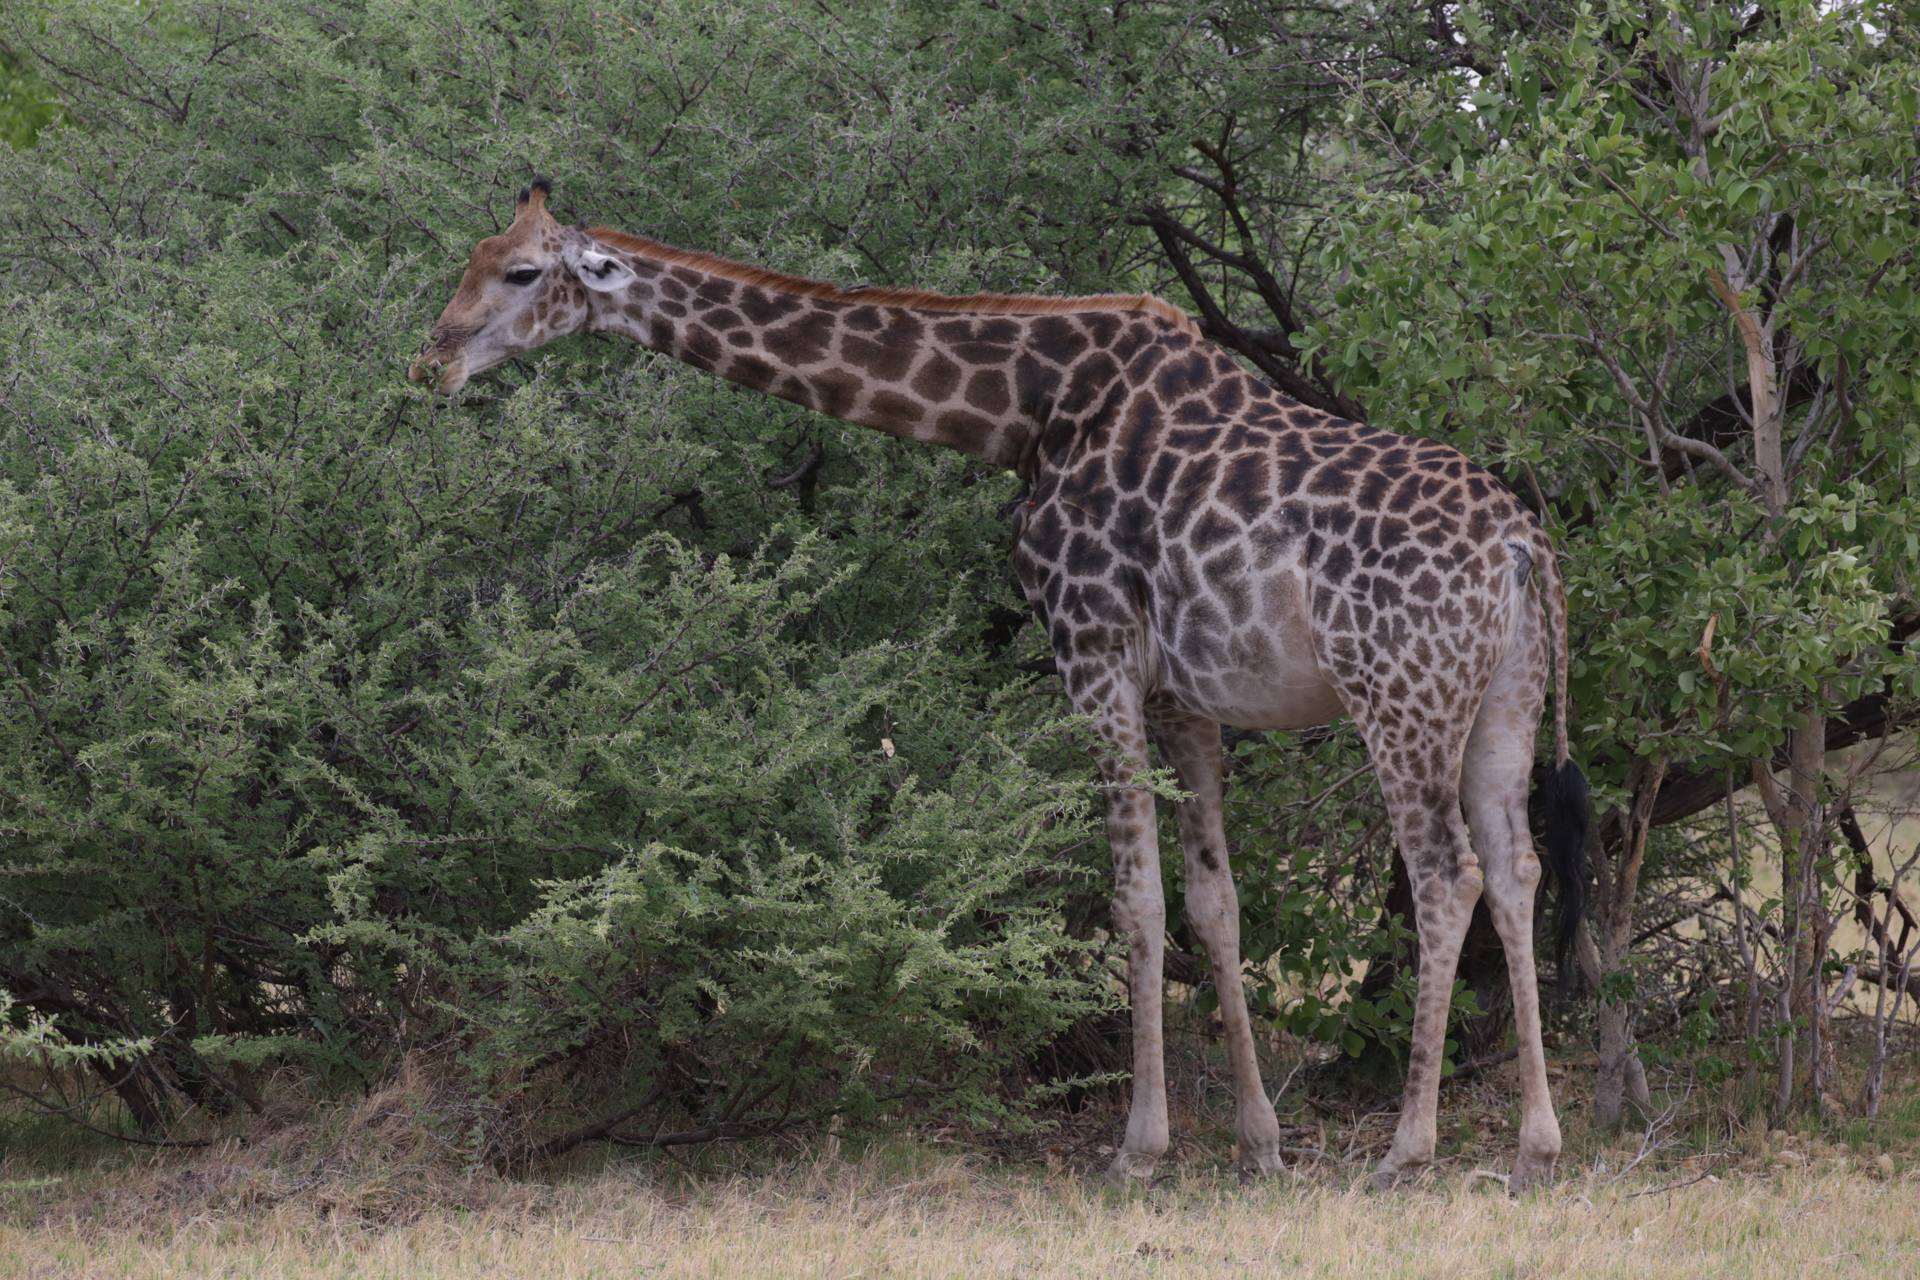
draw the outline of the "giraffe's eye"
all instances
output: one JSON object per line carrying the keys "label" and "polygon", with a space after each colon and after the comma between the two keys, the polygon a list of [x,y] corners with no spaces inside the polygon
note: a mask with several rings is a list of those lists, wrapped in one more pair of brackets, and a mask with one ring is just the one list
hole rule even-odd
{"label": "giraffe's eye", "polygon": [[524,286],[532,283],[540,276],[541,272],[537,267],[528,266],[516,268],[506,273],[504,278],[507,283],[517,286]]}

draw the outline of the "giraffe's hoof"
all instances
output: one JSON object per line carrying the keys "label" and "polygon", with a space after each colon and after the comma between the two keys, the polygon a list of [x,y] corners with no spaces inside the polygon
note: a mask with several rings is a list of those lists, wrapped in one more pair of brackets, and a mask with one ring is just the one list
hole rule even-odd
{"label": "giraffe's hoof", "polygon": [[1155,1156],[1147,1153],[1122,1151],[1116,1155],[1105,1176],[1107,1183],[1117,1190],[1125,1190],[1135,1182],[1151,1182],[1155,1165]]}
{"label": "giraffe's hoof", "polygon": [[1243,1145],[1239,1166],[1240,1176],[1244,1179],[1272,1176],[1284,1172],[1286,1167],[1280,1153],[1276,1150],[1264,1152],[1250,1151]]}
{"label": "giraffe's hoof", "polygon": [[1372,1175],[1371,1183],[1374,1191],[1384,1192],[1415,1184],[1429,1167],[1424,1163],[1389,1163],[1383,1162]]}
{"label": "giraffe's hoof", "polygon": [[1523,1152],[1517,1157],[1508,1182],[1509,1194],[1516,1196],[1535,1187],[1550,1185],[1554,1179],[1556,1156],[1531,1157]]}

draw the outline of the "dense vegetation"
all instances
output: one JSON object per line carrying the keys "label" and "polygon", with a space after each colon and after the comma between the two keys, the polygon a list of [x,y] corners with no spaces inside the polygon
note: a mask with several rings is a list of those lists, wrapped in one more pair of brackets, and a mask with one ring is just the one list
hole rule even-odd
{"label": "dense vegetation", "polygon": [[[1913,255],[1920,238],[1920,30],[1910,7],[1296,8],[1266,4],[734,4],[62,3],[0,9],[0,472],[0,870],[0,972],[15,1050],[89,1068],[150,1137],[184,1106],[257,1105],[261,1069],[291,1062],[323,1084],[369,1080],[410,1051],[454,1056],[485,1106],[475,1138],[501,1158],[610,1133],[630,1115],[678,1133],[721,1137],[910,1103],[990,1121],[1045,1093],[1049,1043],[1112,1001],[1092,767],[1004,565],[1014,478],[745,394],[641,352],[578,339],[496,370],[444,405],[400,376],[478,238],[502,227],[530,173],[556,177],[555,211],[812,275],[967,291],[1160,291],[1291,396],[1400,430],[1446,438],[1502,473],[1561,538],[1573,602],[1575,747],[1597,784],[1597,907],[1564,1015],[1596,1033],[1603,1113],[1646,1088],[1636,1028],[1696,1076],[1767,1088],[1773,1106],[1876,1106],[1877,1073],[1843,1098],[1829,1025],[1839,985],[1872,987],[1881,1063],[1912,953],[1874,777],[1912,767],[1920,403]],[[1391,839],[1350,732],[1237,737],[1231,836],[1260,1014],[1294,1035],[1389,1059],[1405,1033],[1407,976]],[[1465,1051],[1496,1047],[1504,964],[1486,929],[1462,963]],[[529,1134],[509,1121],[529,1097],[594,1107],[601,1127]],[[1174,956],[1205,1010],[1204,962]]]}

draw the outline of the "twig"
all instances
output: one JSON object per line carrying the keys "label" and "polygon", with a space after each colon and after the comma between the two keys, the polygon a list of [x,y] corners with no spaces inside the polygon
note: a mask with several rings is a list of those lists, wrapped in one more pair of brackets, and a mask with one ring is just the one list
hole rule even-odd
{"label": "twig", "polygon": [[1370,1112],[1358,1118],[1355,1122],[1352,1136],[1346,1150],[1341,1157],[1341,1163],[1348,1163],[1351,1159],[1362,1132],[1368,1122],[1376,1116],[1388,1114],[1398,1114],[1395,1110],[1382,1109],[1382,1110]]}
{"label": "twig", "polygon": [[606,1135],[606,1140],[616,1145],[661,1148],[699,1144],[722,1140],[772,1136],[794,1127],[795,1123],[779,1123],[768,1125],[759,1125],[742,1122],[723,1122],[694,1130],[648,1137],[611,1132]]}
{"label": "twig", "polygon": [[1515,1046],[1472,1060],[1457,1067],[1452,1075],[1446,1078],[1445,1082],[1461,1081],[1470,1078],[1485,1068],[1515,1060],[1519,1053],[1519,1046]]}
{"label": "twig", "polygon": [[1628,1176],[1643,1161],[1666,1146],[1661,1137],[1661,1131],[1672,1126],[1680,1113],[1681,1107],[1691,1095],[1691,1087],[1687,1094],[1679,1103],[1672,1104],[1649,1122],[1642,1138],[1638,1153],[1631,1162],[1609,1181],[1608,1185],[1613,1185]]}
{"label": "twig", "polygon": [[1373,771],[1375,765],[1370,761],[1350,772],[1326,788],[1322,792],[1307,803],[1301,813],[1303,818],[1312,814],[1330,797],[1351,782]]}
{"label": "twig", "polygon": [[640,1102],[610,1115],[602,1120],[582,1127],[534,1147],[530,1154],[541,1157],[557,1156],[588,1142],[610,1138],[613,1130],[619,1125],[653,1104],[663,1096],[666,1087],[659,1084]]}
{"label": "twig", "polygon": [[1303,1055],[1277,1090],[1271,1095],[1270,1103],[1277,1104],[1284,1095],[1294,1078],[1305,1064],[1306,1059]]}
{"label": "twig", "polygon": [[74,1115],[71,1108],[52,1107],[30,1091],[10,1082],[0,1081],[0,1085],[48,1113],[61,1115],[67,1121],[95,1133],[122,1141],[155,1147],[176,1148],[199,1148],[213,1145],[214,1139],[186,1139],[158,1138],[122,1132],[95,1125]]}
{"label": "twig", "polygon": [[1644,1196],[1664,1193],[1684,1188],[1715,1177],[1709,1172],[1704,1172],[1688,1181],[1672,1183],[1662,1187],[1630,1193],[1622,1198],[1629,1199]]}

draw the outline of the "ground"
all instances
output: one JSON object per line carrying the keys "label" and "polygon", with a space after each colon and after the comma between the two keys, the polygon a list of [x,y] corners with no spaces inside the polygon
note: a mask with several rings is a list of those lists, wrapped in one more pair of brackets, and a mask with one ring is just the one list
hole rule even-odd
{"label": "ground", "polygon": [[1920,1095],[1903,1088],[1881,1119],[1771,1133],[1696,1090],[1658,1123],[1609,1138],[1588,1129],[1575,1083],[1564,1084],[1569,1150],[1557,1185],[1513,1200],[1492,1174],[1512,1156],[1507,1082],[1498,1068],[1446,1089],[1442,1157],[1424,1186],[1384,1195],[1365,1190],[1367,1161],[1387,1114],[1305,1108],[1295,1116],[1298,1149],[1328,1151],[1277,1179],[1242,1184],[1204,1110],[1188,1110],[1188,1136],[1153,1187],[1122,1196],[1098,1180],[1105,1116],[1016,1140],[928,1131],[871,1145],[835,1136],[674,1158],[598,1151],[524,1179],[461,1163],[389,1093],[335,1109],[267,1116],[211,1149],[102,1155],[95,1145],[16,1127],[0,1148],[0,1277],[262,1276],[864,1277],[1401,1276],[1920,1275]]}
{"label": "ground", "polygon": [[1187,1168],[1150,1192],[1120,1198],[1089,1179],[983,1169],[965,1158],[935,1156],[904,1177],[897,1162],[819,1162],[778,1175],[685,1188],[620,1170],[482,1213],[432,1212],[400,1227],[328,1220],[304,1206],[197,1215],[150,1233],[76,1222],[0,1228],[0,1276],[662,1276],[938,1277],[1025,1276],[1699,1276],[1910,1275],[1920,1271],[1920,1232],[1913,1181],[1877,1177],[1846,1158],[1671,1185],[1660,1176],[1582,1175],[1514,1202],[1489,1180],[1450,1170],[1427,1188],[1384,1196],[1367,1193],[1360,1177],[1285,1179],[1245,1188],[1221,1171]]}

